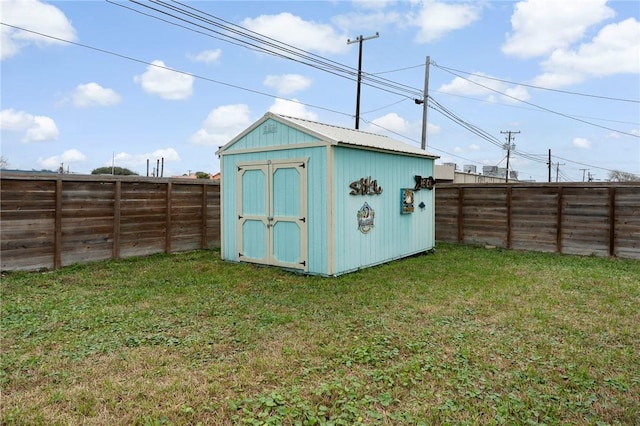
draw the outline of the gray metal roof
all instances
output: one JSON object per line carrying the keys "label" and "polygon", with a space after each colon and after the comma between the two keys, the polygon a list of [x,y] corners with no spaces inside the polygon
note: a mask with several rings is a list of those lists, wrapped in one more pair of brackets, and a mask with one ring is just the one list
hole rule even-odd
{"label": "gray metal roof", "polygon": [[316,135],[320,138],[334,145],[349,145],[362,148],[394,152],[434,158],[439,158],[439,157],[419,148],[393,139],[383,135],[321,123],[300,118],[292,117],[268,112],[264,118],[271,118],[297,128],[302,131],[310,132]]}

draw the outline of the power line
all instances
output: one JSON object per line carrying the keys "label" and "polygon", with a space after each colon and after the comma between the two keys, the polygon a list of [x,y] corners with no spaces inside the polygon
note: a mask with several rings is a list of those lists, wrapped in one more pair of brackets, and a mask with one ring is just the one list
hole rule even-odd
{"label": "power line", "polygon": [[460,76],[454,72],[472,75],[476,77],[511,84],[532,88],[540,90],[550,91],[577,96],[590,97],[600,99],[623,102],[640,103],[640,100],[632,99],[628,99],[596,95],[550,88],[533,85],[519,82],[515,82],[479,74],[447,67],[432,63],[437,67],[454,75]]}
{"label": "power line", "polygon": [[294,99],[287,99],[279,96],[233,84],[224,82],[206,77],[201,76],[196,74],[171,68],[153,63],[115,52],[76,42],[49,35],[43,33],[2,22],[0,22],[1,25],[27,32],[69,44],[95,51],[101,53],[117,57],[149,66],[189,76],[198,79],[259,95],[274,98],[286,99],[288,101],[323,110],[334,113],[351,117],[353,115],[325,107],[301,102]]}
{"label": "power line", "polygon": [[[149,13],[108,0],[105,0],[109,3],[182,28],[242,47],[257,51],[284,59],[291,60],[353,81],[357,76],[357,70],[348,66],[255,32],[190,6],[174,1],[175,4],[169,4],[160,0],[153,0],[148,3],[130,0],[131,3],[203,30],[208,32],[203,32]],[[361,76],[364,84],[368,86],[412,99],[421,92],[419,90],[403,84],[368,74],[363,72]],[[149,3],[152,3],[158,7],[153,7]]]}
{"label": "power line", "polygon": [[411,69],[420,68],[425,67],[425,64],[422,64],[418,65],[412,66],[391,70],[374,72],[370,74],[372,75],[378,75],[392,73],[403,71]]}
{"label": "power line", "polygon": [[[420,142],[418,140],[402,134],[392,130],[373,122],[374,121],[367,120],[363,118],[362,120],[367,123],[378,128],[412,142],[417,146]],[[479,164],[479,162],[475,160],[469,159],[456,154],[445,151],[432,146],[428,149],[440,152],[448,155],[454,157],[467,161],[471,163]]]}
{"label": "power line", "polygon": [[[159,65],[123,54],[46,34],[40,32],[9,24],[4,22],[0,22],[1,25],[41,36],[108,55],[169,71],[190,76],[194,78],[263,96],[271,98],[287,99],[279,96],[233,84],[224,82],[195,74]],[[430,96],[433,104],[429,106],[478,136],[499,147],[501,142],[487,132],[464,120],[438,102]],[[321,106],[303,102],[293,99],[286,100],[314,108],[345,116],[354,117],[350,114]],[[478,162],[431,146],[431,149],[444,153],[453,157],[459,158],[474,163]],[[369,121],[365,120],[373,125],[411,141],[416,142],[416,140],[409,137],[390,130]],[[526,158],[538,162],[544,162],[532,154],[528,154],[520,151],[516,154]],[[562,158],[563,160],[593,168],[609,171],[613,170],[574,161]]]}
{"label": "power line", "polygon": [[[505,107],[521,109],[532,111],[539,111],[539,108],[532,108],[495,101],[491,101],[484,99],[480,99],[469,96],[466,96],[458,94],[444,92],[436,90],[433,90],[433,92],[444,95],[456,97],[489,104],[493,105],[498,104]],[[570,117],[581,118],[593,120],[623,124],[636,125],[640,125],[640,122],[634,122],[618,120],[608,119],[597,117],[574,115],[567,115]]]}
{"label": "power line", "polygon": [[403,97],[403,98],[397,101],[390,104],[385,105],[374,109],[363,112],[362,114],[367,114],[379,111],[380,110],[386,109],[390,107],[398,104],[404,102],[405,102],[409,99]]}
{"label": "power line", "polygon": [[445,70],[447,72],[476,85],[493,92],[500,94],[504,96],[526,104],[545,111],[554,114],[577,121],[581,122],[585,124],[604,129],[617,133],[638,138],[640,138],[640,135],[635,134],[604,126],[589,122],[564,113],[558,112],[545,107],[540,106],[499,91],[489,87],[467,78],[461,76],[451,71]]}
{"label": "power line", "polygon": [[[553,156],[555,158],[569,162],[575,164],[592,168],[603,170],[609,172],[615,172],[620,170],[618,170],[610,169],[602,167],[584,163],[557,156]],[[640,177],[640,175],[632,173],[629,173],[629,174]]]}

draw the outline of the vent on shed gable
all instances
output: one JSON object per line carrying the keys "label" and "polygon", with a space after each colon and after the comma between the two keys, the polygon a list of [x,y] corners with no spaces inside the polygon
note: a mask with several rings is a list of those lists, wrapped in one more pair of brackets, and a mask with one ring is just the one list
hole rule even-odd
{"label": "vent on shed gable", "polygon": [[272,134],[277,132],[277,125],[274,123],[268,123],[263,126],[263,134]]}

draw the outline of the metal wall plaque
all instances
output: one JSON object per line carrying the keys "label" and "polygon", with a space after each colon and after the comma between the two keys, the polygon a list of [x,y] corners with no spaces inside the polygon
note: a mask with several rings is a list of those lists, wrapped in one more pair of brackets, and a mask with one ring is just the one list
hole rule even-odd
{"label": "metal wall plaque", "polygon": [[409,214],[414,212],[414,190],[409,188],[401,188],[401,214]]}
{"label": "metal wall plaque", "polygon": [[362,178],[357,181],[352,182],[349,186],[351,190],[349,195],[378,195],[382,193],[383,189],[380,185],[379,187],[377,180],[372,180],[370,176],[366,178]]}
{"label": "metal wall plaque", "polygon": [[369,206],[366,201],[361,208],[357,212],[358,229],[363,233],[367,233],[373,228],[374,224],[375,211]]}

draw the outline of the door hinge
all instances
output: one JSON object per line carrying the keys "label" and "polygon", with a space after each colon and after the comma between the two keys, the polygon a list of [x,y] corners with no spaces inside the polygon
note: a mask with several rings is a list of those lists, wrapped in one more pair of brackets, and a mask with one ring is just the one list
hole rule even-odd
{"label": "door hinge", "polygon": [[303,261],[298,264],[301,264],[302,266],[306,266],[306,261]]}
{"label": "door hinge", "polygon": [[241,220],[243,217],[244,216],[238,215],[238,220]]}
{"label": "door hinge", "polygon": [[238,166],[237,169],[239,171],[243,170],[242,169],[242,168]]}
{"label": "door hinge", "polygon": [[298,220],[302,221],[300,222],[306,223],[306,218],[304,217]]}
{"label": "door hinge", "polygon": [[239,258],[244,256],[243,255],[243,254],[239,252],[238,255]]}
{"label": "door hinge", "polygon": [[305,163],[302,163],[302,165],[301,163],[299,167],[304,168],[305,168]]}

